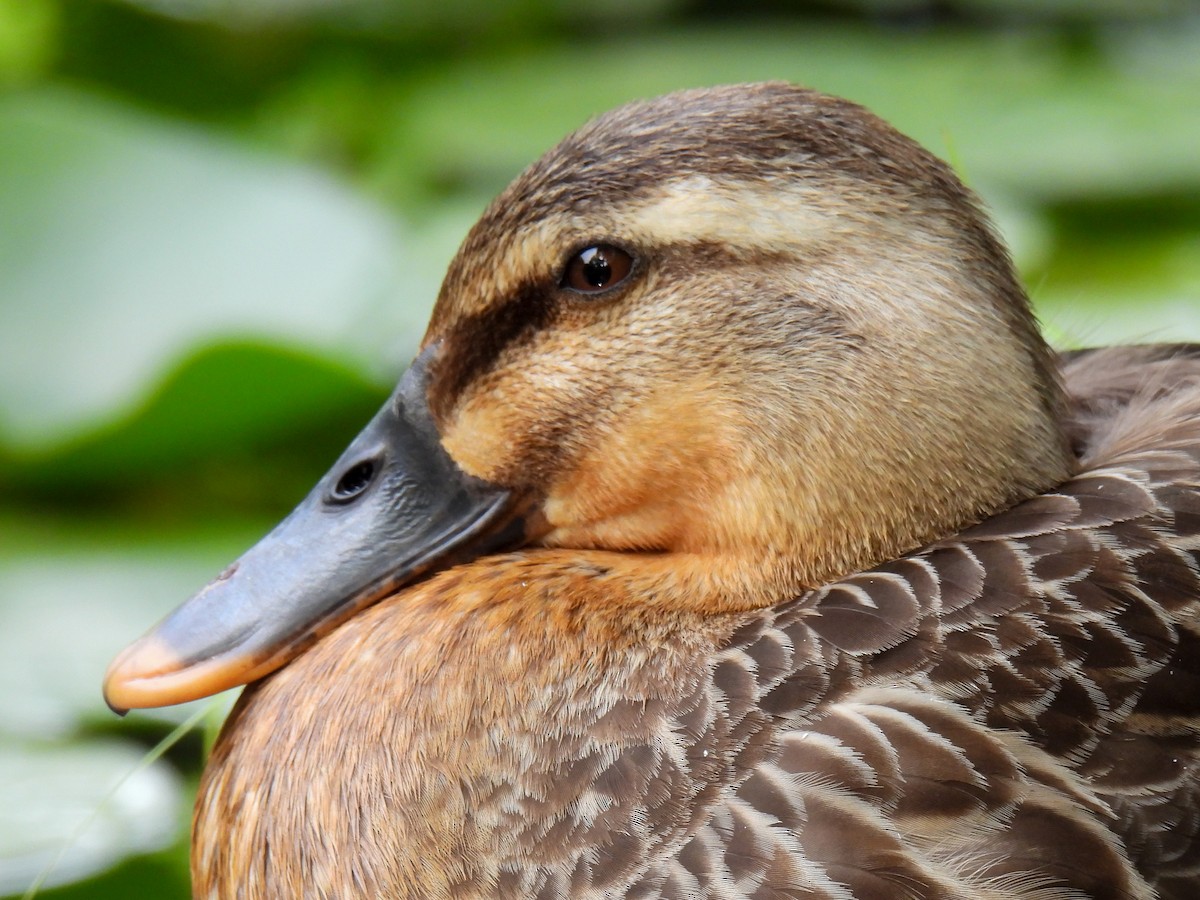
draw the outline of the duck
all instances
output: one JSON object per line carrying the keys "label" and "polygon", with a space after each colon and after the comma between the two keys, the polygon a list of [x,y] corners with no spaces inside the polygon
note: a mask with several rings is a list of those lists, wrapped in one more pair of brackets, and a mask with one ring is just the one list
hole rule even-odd
{"label": "duck", "polygon": [[1142,345],[1055,352],[1046,344],[1005,248],[976,199],[945,163],[858,104],[794,85],[775,82],[688,90],[623,106],[586,123],[526,170],[488,206],[450,264],[419,351],[392,396],[296,510],[222,574],[113,660],[103,691],[114,710],[169,705],[246,684],[205,768],[194,809],[191,866],[196,898],[814,898],[818,900],[1143,900],[1200,897],[1200,345]]}

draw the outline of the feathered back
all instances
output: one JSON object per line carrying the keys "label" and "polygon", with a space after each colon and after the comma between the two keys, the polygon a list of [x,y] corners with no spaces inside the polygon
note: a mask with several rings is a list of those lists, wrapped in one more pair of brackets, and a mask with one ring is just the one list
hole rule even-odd
{"label": "feathered back", "polygon": [[1068,354],[1064,367],[1083,470],[1068,483],[927,549],[828,586],[750,620],[728,643],[682,724],[701,737],[690,757],[704,759],[706,742],[740,741],[756,762],[686,847],[625,897],[770,896],[854,897],[1194,898],[1200,884],[1200,479],[1200,347],[1129,347]]}

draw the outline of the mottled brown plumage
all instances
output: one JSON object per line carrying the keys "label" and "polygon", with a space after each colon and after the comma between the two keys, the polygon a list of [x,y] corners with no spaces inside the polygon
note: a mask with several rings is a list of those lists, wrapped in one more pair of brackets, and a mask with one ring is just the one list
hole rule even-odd
{"label": "mottled brown plumage", "polygon": [[[489,209],[452,264],[424,345],[434,360],[428,395],[444,447],[469,475],[522,490],[534,510],[523,548],[446,568],[359,613],[240,699],[206,771],[196,809],[193,868],[197,897],[588,898],[811,898],[815,900],[1191,898],[1200,890],[1200,347],[1117,348],[1054,356],[1044,347],[1006,257],[966,192],[943,164],[855,105],[776,83],[691,92],[616,110],[573,135],[518,179]],[[629,283],[596,298],[561,289],[564,260],[596,242],[627,248],[637,261]]]}

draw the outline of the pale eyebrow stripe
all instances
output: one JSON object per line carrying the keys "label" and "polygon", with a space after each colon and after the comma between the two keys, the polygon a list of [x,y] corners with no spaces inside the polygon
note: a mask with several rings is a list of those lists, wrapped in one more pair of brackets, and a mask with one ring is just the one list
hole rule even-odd
{"label": "pale eyebrow stripe", "polygon": [[692,244],[724,245],[735,251],[789,254],[827,236],[846,212],[844,203],[834,209],[837,192],[828,185],[783,178],[751,182],[718,180],[706,175],[693,175],[666,183],[652,194],[615,204],[602,214],[551,214],[521,232],[504,251],[506,266],[491,275],[486,293],[502,297],[535,277],[535,273],[551,271],[561,263],[559,256],[590,240],[636,243],[648,248]]}
{"label": "pale eyebrow stripe", "polygon": [[837,215],[830,207],[831,192],[828,187],[818,190],[814,184],[796,180],[775,179],[750,182],[723,182],[706,175],[693,175],[664,185],[661,190],[639,202],[622,206],[617,215],[632,238],[660,244],[700,243],[724,245],[736,250],[788,253],[829,234]]}

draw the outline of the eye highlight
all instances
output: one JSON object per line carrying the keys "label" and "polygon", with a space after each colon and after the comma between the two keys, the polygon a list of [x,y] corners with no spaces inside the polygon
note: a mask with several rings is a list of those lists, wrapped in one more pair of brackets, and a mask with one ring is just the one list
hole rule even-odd
{"label": "eye highlight", "polygon": [[594,294],[606,291],[619,285],[628,278],[633,269],[634,259],[625,251],[607,244],[598,244],[582,250],[574,255],[568,262],[563,275],[561,287],[579,293]]}

